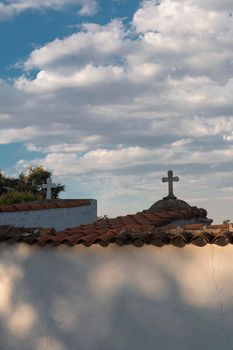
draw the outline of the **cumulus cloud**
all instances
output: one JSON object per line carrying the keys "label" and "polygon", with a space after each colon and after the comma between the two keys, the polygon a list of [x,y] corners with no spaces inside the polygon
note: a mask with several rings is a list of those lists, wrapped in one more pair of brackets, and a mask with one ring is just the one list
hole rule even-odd
{"label": "cumulus cloud", "polygon": [[44,92],[53,91],[53,92],[57,89],[65,88],[86,87],[91,87],[93,88],[95,84],[100,84],[106,81],[111,83],[121,78],[123,74],[123,69],[120,67],[109,66],[105,67],[98,67],[91,65],[87,65],[81,70],[74,72],[70,75],[66,74],[54,73],[47,71],[40,71],[37,75],[36,79],[31,81],[23,77],[19,78],[16,82],[15,87],[19,89],[22,89],[27,92],[33,92],[37,93],[41,91]]}
{"label": "cumulus cloud", "polygon": [[74,5],[79,7],[79,14],[85,16],[90,16],[96,13],[98,9],[98,3],[94,0],[8,0],[0,2],[0,20],[5,20],[10,18],[22,12],[29,10],[39,10],[50,9],[61,10],[64,6],[69,5]]}
{"label": "cumulus cloud", "polygon": [[[91,174],[102,171],[105,172],[110,172],[118,169],[122,170],[132,168],[136,166],[153,165],[155,159],[159,160],[160,165],[174,164],[178,165],[194,163],[203,164],[207,165],[224,163],[233,160],[233,145],[227,149],[211,150],[202,151],[184,148],[182,142],[180,146],[178,140],[175,145],[167,145],[162,148],[152,150],[136,146],[134,147],[125,148],[110,150],[112,149],[98,149],[90,151],[78,156],[77,153],[71,153],[71,148],[68,154],[63,152],[49,153],[45,158],[35,159],[33,164],[43,164],[46,168],[55,169],[55,175],[61,176],[70,175]],[[22,160],[17,164],[26,168],[30,165],[30,162]]]}
{"label": "cumulus cloud", "polygon": [[[213,8],[211,8],[207,11],[201,7],[201,2],[191,1],[167,0],[159,2],[154,0],[144,1],[143,6],[134,14],[133,22],[137,31],[144,33],[151,31],[162,33],[163,36],[186,38],[196,38],[200,35],[217,33],[220,28],[224,30],[226,28],[226,24],[221,20],[228,18],[224,12],[220,12]],[[231,8],[233,7],[231,3]]]}
{"label": "cumulus cloud", "polygon": [[[33,50],[23,63],[23,73],[12,83],[0,81],[0,126],[4,132],[0,138],[1,143],[20,141],[27,145],[28,150],[44,152],[44,157],[34,160],[55,171],[56,176],[87,176],[90,180],[96,181],[95,173],[100,179],[103,172],[103,186],[99,183],[104,195],[111,184],[117,187],[120,194],[123,187],[127,194],[126,182],[132,180],[131,188],[144,189],[150,193],[152,186],[148,182],[155,176],[160,176],[161,170],[171,166],[179,171],[182,177],[186,174],[190,185],[197,180],[203,194],[203,186],[208,189],[208,181],[201,181],[202,175],[212,173],[217,174],[224,173],[223,182],[219,183],[219,175],[213,175],[213,183],[220,188],[232,187],[227,174],[232,171],[233,145],[233,59],[233,19],[230,14],[233,6],[230,2],[182,0],[148,0],[141,3],[140,7],[135,13],[131,23],[126,24],[118,19],[104,25],[84,23],[78,31],[66,37],[57,39]],[[16,167],[26,167],[29,163],[22,159]]]}
{"label": "cumulus cloud", "polygon": [[112,22],[103,26],[96,24],[88,23],[82,24],[80,31],[62,39],[57,39],[45,45],[34,50],[23,64],[26,71],[34,68],[45,69],[49,69],[54,68],[55,65],[61,68],[69,68],[70,66],[83,65],[87,62],[93,61],[96,65],[104,62],[109,63],[115,54],[118,58],[122,57],[123,50],[129,51],[130,49],[125,42],[126,32],[122,22],[118,20],[113,20]]}

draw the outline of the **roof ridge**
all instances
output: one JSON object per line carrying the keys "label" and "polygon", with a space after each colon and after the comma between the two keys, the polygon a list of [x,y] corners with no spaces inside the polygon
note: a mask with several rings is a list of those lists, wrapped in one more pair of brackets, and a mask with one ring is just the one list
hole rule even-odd
{"label": "roof ridge", "polygon": [[55,200],[47,201],[45,200],[41,202],[40,201],[28,202],[24,202],[13,204],[0,204],[0,213],[9,212],[29,211],[34,210],[35,210],[57,209],[77,207],[91,205],[91,204],[90,200],[82,199],[83,200],[77,199],[63,199],[59,199]]}

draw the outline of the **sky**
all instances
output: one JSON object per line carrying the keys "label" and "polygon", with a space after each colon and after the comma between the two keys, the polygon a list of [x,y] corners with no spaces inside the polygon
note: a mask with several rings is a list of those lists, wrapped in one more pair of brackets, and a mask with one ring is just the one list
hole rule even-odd
{"label": "sky", "polygon": [[233,219],[233,4],[231,0],[18,0],[0,1],[0,138],[1,170],[9,176],[17,176],[31,166],[41,165],[52,172],[54,182],[65,184],[67,189],[62,198],[94,198],[98,200],[98,214],[113,216],[129,214],[149,208],[153,203],[167,195],[167,185],[160,180],[171,169],[181,180],[174,185],[175,195],[193,205],[206,208],[209,217],[220,223],[225,219]]}

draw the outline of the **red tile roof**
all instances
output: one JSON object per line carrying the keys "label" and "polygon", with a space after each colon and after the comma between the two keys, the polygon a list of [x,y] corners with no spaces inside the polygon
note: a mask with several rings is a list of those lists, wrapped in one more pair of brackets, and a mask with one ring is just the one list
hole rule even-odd
{"label": "red tile roof", "polygon": [[90,201],[85,199],[78,200],[74,199],[75,200],[70,199],[64,200],[61,199],[57,200],[38,202],[28,202],[16,204],[8,205],[0,205],[0,212],[11,212],[22,211],[41,210],[48,209],[67,208],[85,206],[90,205]]}
{"label": "red tile roof", "polygon": [[165,226],[177,220],[188,219],[196,217],[205,219],[207,214],[205,210],[193,207],[189,209],[168,211],[151,213],[140,212],[134,215],[120,216],[113,219],[107,219],[101,220],[92,224],[84,225],[74,228],[68,228],[62,231],[58,232],[51,228],[45,229],[34,229],[16,228],[12,226],[4,226],[0,227],[0,241],[19,242],[25,242],[29,244],[36,244],[42,246],[49,244],[56,246],[62,244],[73,246],[77,244],[82,244],[86,246],[90,246],[94,244],[99,244],[103,246],[107,246],[111,243],[115,243],[119,245],[125,245],[132,244],[136,246],[141,246],[145,244],[152,244],[158,246],[162,246],[166,244],[172,244],[180,247],[191,243],[197,245],[202,246],[208,243],[214,243],[224,245],[232,242],[232,236],[231,225],[210,226],[206,227],[202,224],[185,226],[185,228]]}

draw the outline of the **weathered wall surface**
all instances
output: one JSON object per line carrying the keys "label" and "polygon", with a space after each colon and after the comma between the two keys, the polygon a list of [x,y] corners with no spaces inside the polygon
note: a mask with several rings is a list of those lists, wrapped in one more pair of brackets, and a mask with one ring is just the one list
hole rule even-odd
{"label": "weathered wall surface", "polygon": [[57,230],[62,230],[65,228],[78,226],[82,224],[87,224],[95,222],[97,219],[97,201],[93,199],[90,199],[91,205],[86,206],[82,206],[70,208],[49,209],[37,210],[26,211],[12,212],[6,212],[0,213],[0,225],[11,225],[29,227],[53,227]]}
{"label": "weathered wall surface", "polygon": [[142,350],[188,350],[224,349],[229,350],[233,348],[233,266],[232,261],[233,247],[208,246],[201,248],[190,246],[181,249],[170,246],[159,248],[149,246],[140,248],[111,246],[107,248],[95,247],[87,248],[79,246],[72,248],[61,246],[57,248],[48,247],[40,248],[23,245],[10,246],[2,244],[0,248],[0,350]]}

